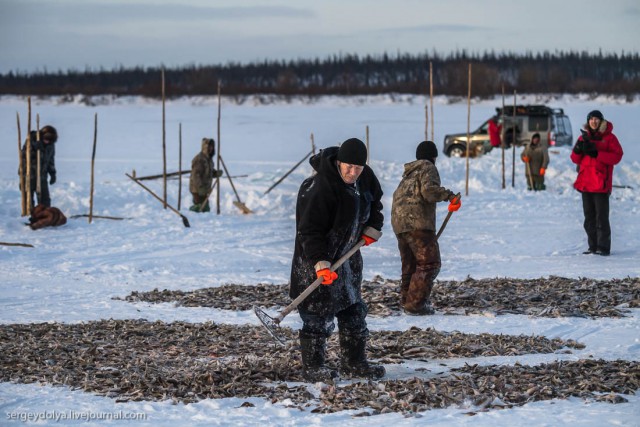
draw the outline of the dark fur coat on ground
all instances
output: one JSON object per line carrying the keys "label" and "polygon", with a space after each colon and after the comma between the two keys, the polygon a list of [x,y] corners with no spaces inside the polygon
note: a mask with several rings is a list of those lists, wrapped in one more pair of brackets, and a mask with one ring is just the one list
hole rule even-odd
{"label": "dark fur coat on ground", "polygon": [[34,209],[29,220],[30,224],[29,225],[32,230],[34,230],[49,226],[60,226],[66,224],[67,219],[63,213],[56,207],[47,207],[43,205],[37,205]]}

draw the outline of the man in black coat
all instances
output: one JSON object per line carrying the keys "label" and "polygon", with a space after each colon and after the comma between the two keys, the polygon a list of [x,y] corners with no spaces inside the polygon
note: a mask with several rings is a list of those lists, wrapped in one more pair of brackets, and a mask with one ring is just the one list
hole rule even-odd
{"label": "man in black coat", "polygon": [[[47,125],[40,130],[40,137],[38,142],[38,136],[36,131],[31,131],[30,172],[30,177],[31,193],[26,196],[31,198],[31,206],[35,206],[33,202],[33,195],[36,193],[38,205],[51,206],[51,200],[48,184],[52,185],[56,182],[55,153],[55,146],[58,136],[56,129],[53,126]],[[37,178],[38,174],[37,163],[38,152],[40,152],[40,193],[37,193]],[[26,171],[26,141],[22,149],[22,160]]]}
{"label": "man in black coat", "polygon": [[381,202],[382,190],[379,182],[371,168],[366,165],[367,155],[366,147],[360,139],[352,138],[347,140],[339,147],[326,148],[310,159],[310,163],[317,173],[303,182],[299,190],[296,209],[296,236],[291,275],[290,296],[296,299],[316,278],[323,278],[322,285],[307,297],[298,307],[303,326],[299,334],[301,347],[304,376],[309,381],[328,381],[338,376],[337,372],[324,366],[326,341],[336,327],[333,319],[337,318],[341,351],[341,371],[343,375],[378,379],[384,376],[385,370],[383,366],[371,364],[366,360],[366,341],[369,333],[366,322],[367,307],[361,297],[361,286],[363,261],[359,250],[333,273],[329,267],[364,237],[367,245],[375,242],[374,236],[378,236],[383,224],[382,206]]}

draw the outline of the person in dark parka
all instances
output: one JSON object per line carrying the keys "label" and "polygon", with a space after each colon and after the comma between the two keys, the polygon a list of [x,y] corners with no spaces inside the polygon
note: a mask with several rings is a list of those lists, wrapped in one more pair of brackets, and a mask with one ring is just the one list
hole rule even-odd
{"label": "person in dark parka", "polygon": [[[49,189],[49,184],[53,185],[56,181],[57,177],[57,173],[55,165],[55,144],[58,138],[57,130],[52,126],[48,125],[41,128],[39,138],[37,131],[31,131],[30,135],[31,139],[30,162],[30,195],[31,206],[35,207],[34,202],[34,193],[36,194],[37,200],[37,204],[46,207],[51,207],[51,201]],[[37,174],[38,169],[37,164],[38,152],[40,152],[40,193],[37,192]],[[26,141],[22,149],[22,160],[25,172],[27,167],[26,154],[27,144]]]}
{"label": "person in dark parka", "polygon": [[318,278],[323,278],[323,283],[297,307],[304,326],[299,333],[304,377],[309,381],[329,381],[338,376],[337,372],[324,365],[326,341],[336,327],[333,319],[337,318],[341,351],[340,373],[349,376],[371,378],[381,378],[385,372],[384,366],[371,364],[367,361],[365,350],[369,333],[365,319],[368,309],[361,296],[361,288],[363,261],[359,250],[333,273],[329,267],[364,237],[367,245],[376,241],[367,234],[378,235],[383,225],[383,219],[381,198],[383,193],[379,182],[371,168],[366,165],[367,155],[366,147],[360,139],[352,138],[347,140],[339,147],[327,147],[310,159],[310,164],[317,173],[303,182],[298,193],[296,209],[296,234],[290,284],[290,297],[295,298]]}
{"label": "person in dark parka", "polygon": [[192,160],[192,167],[190,176],[189,189],[192,195],[193,204],[189,209],[194,212],[210,212],[210,207],[207,197],[211,190],[213,179],[222,175],[222,171],[215,169],[213,158],[215,154],[215,141],[210,138],[203,138],[201,142],[201,150]]}
{"label": "person in dark parka", "polygon": [[540,133],[535,133],[532,137],[530,143],[524,149],[521,154],[521,158],[525,164],[525,178],[527,182],[527,186],[528,190],[540,191],[547,189],[544,182],[545,173],[549,163],[549,159],[548,150],[546,146],[540,143]]}

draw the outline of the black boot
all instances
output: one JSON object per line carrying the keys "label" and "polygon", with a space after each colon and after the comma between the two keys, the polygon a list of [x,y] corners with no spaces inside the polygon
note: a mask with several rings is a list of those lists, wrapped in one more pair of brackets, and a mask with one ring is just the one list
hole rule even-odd
{"label": "black boot", "polygon": [[300,339],[303,370],[303,376],[306,381],[313,382],[329,382],[338,377],[338,372],[325,366],[325,356],[326,338],[319,335],[308,335],[300,331],[299,335]]}
{"label": "black boot", "polygon": [[357,377],[371,379],[381,379],[385,374],[385,366],[369,363],[366,358],[366,345],[367,339],[366,337],[346,335],[340,334],[339,338],[341,350],[341,373],[346,376],[351,377]]}

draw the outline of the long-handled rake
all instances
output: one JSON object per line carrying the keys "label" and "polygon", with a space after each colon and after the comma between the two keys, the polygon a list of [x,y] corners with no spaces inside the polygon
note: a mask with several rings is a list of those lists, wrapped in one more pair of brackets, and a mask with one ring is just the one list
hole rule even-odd
{"label": "long-handled rake", "polygon": [[[453,213],[452,211],[449,211],[436,235],[436,240],[438,240],[438,239],[444,230],[447,224]],[[456,201],[460,200],[462,194],[458,193],[457,193],[452,201]]]}
{"label": "long-handled rake", "polygon": [[[254,312],[258,318],[265,327],[270,335],[281,345],[285,345],[287,340],[279,334],[279,326],[283,319],[291,312],[317,288],[322,282],[322,278],[318,278],[310,285],[291,303],[286,307],[275,317],[271,317],[260,308],[254,304],[253,308]],[[333,264],[330,268],[332,272],[336,270],[347,260],[365,244],[365,240],[362,239],[352,247],[352,248]],[[382,234],[381,232],[370,227],[367,231],[367,234],[378,241]]]}

